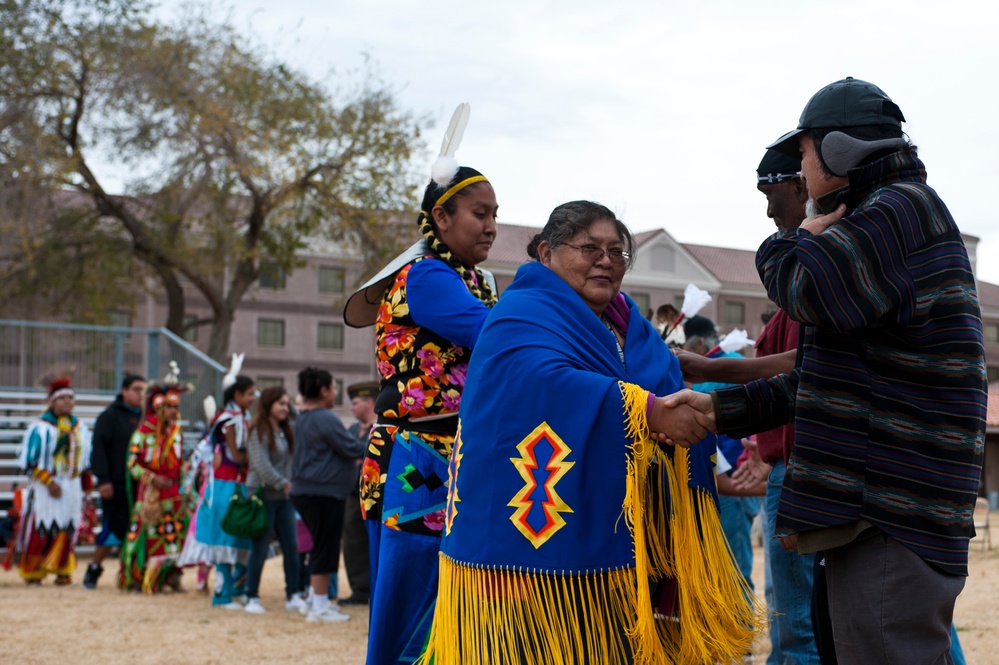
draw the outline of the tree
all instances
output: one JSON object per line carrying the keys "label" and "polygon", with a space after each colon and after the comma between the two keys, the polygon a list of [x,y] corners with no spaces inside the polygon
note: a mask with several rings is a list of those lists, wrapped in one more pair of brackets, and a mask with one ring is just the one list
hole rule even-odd
{"label": "tree", "polygon": [[[209,303],[213,317],[208,353],[219,360],[226,355],[235,310],[259,273],[262,260],[289,272],[296,267],[296,254],[310,238],[325,237],[354,243],[371,263],[396,249],[387,211],[410,207],[417,181],[408,161],[421,146],[421,121],[398,106],[391,92],[367,66],[331,91],[250,44],[227,22],[213,22],[205,5],[190,5],[180,24],[168,25],[151,20],[149,4],[136,0],[6,0],[0,6],[0,156],[5,173],[39,187],[70,187],[80,193],[101,218],[114,221],[118,236],[158,279],[169,304],[167,327],[180,333],[184,324],[184,292],[179,279],[186,278]],[[120,194],[111,193],[110,165],[124,171]]]}

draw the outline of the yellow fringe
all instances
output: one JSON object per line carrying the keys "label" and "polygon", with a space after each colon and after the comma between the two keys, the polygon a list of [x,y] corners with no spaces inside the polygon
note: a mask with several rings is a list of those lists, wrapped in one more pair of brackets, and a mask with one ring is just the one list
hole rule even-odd
{"label": "yellow fringe", "polygon": [[[572,663],[622,663],[697,665],[738,662],[752,650],[754,639],[766,630],[765,608],[739,573],[721,527],[718,512],[708,493],[688,487],[689,470],[687,449],[676,447],[671,461],[650,437],[646,416],[648,392],[637,386],[621,383],[627,429],[630,439],[623,517],[633,537],[635,567],[579,574],[551,571],[471,566],[441,555],[438,599],[427,650],[418,662],[427,665],[494,665],[498,663],[534,663],[545,665]],[[652,605],[650,580],[665,577],[678,579],[677,613],[667,618],[656,614]]]}

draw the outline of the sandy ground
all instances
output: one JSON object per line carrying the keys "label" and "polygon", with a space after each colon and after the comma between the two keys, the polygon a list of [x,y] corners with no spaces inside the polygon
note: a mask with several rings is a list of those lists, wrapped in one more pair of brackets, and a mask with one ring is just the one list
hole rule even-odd
{"label": "sandy ground", "polygon": [[[366,607],[344,608],[352,620],[341,624],[309,624],[301,615],[284,610],[282,567],[276,558],[266,564],[260,597],[268,612],[262,616],[211,608],[209,596],[199,592],[167,593],[155,597],[122,593],[113,586],[116,563],[109,564],[97,590],[87,591],[78,584],[70,587],[54,587],[49,579],[43,587],[26,587],[14,571],[0,573],[0,661],[7,663],[56,665],[101,663],[177,664],[268,663],[351,665],[364,663],[368,621]],[[972,542],[970,562],[971,574],[956,607],[956,625],[969,664],[999,663],[999,546],[982,552],[982,536]],[[754,578],[758,589],[762,587],[762,550],[756,549]],[[769,647],[765,641],[756,647],[757,663],[763,663]],[[88,559],[81,559],[75,579],[79,582]],[[341,580],[341,596],[350,595],[345,581]],[[188,573],[184,584],[193,587],[193,573]]]}

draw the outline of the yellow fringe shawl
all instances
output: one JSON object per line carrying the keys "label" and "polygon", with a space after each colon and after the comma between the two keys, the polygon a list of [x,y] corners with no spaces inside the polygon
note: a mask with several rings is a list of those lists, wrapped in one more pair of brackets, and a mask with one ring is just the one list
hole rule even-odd
{"label": "yellow fringe shawl", "polygon": [[[635,567],[579,574],[556,571],[469,566],[441,554],[439,590],[435,616],[425,653],[418,662],[427,665],[496,665],[513,663],[614,665],[620,663],[698,665],[739,662],[751,651],[755,637],[766,630],[765,608],[739,573],[720,524],[718,512],[709,493],[688,487],[689,470],[687,449],[676,447],[671,461],[650,437],[646,416],[648,392],[637,386],[620,382],[627,430],[630,439],[623,516],[633,538]],[[652,605],[650,581],[665,577],[678,580],[677,612],[671,617],[657,615]],[[655,473],[665,476],[668,483],[650,482]],[[649,506],[670,507],[666,510],[649,510]]]}

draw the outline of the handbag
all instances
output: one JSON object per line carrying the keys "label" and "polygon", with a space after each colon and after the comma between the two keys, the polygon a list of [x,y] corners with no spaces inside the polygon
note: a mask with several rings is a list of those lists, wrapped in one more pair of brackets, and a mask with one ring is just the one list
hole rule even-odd
{"label": "handbag", "polygon": [[221,522],[222,529],[230,535],[243,538],[256,538],[266,533],[270,527],[266,509],[262,497],[263,487],[259,488],[256,492],[248,497],[244,493],[243,485],[237,485],[236,489],[229,502]]}
{"label": "handbag", "polygon": [[141,514],[142,520],[145,525],[151,525],[159,523],[163,516],[163,514],[160,491],[150,483],[146,486],[142,504]]}

